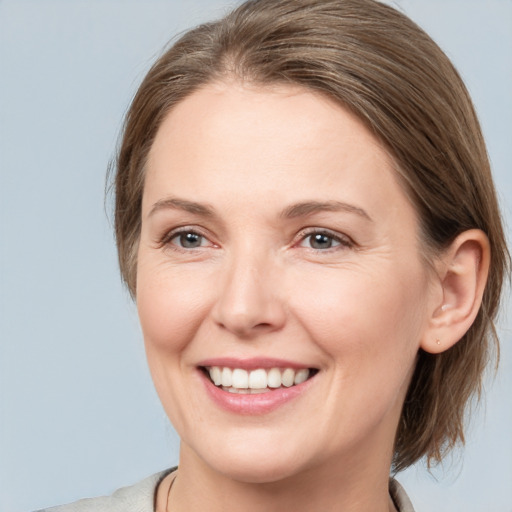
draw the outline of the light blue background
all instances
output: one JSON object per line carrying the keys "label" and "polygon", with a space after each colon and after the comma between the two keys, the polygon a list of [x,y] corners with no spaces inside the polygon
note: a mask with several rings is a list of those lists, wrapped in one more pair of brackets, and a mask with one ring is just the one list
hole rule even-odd
{"label": "light blue background", "polygon": [[[19,512],[109,492],[177,462],[178,441],[163,412],[151,384],[134,307],[120,285],[111,227],[104,210],[104,177],[129,100],[155,55],[175,32],[224,13],[226,1],[88,0],[0,0],[0,493],[0,511]],[[397,4],[431,34],[454,61],[467,82],[481,118],[499,190],[511,226],[512,182],[512,2],[508,0],[405,0]],[[430,475],[421,465],[400,476],[419,512],[512,512],[512,316],[509,312],[500,324],[503,338],[502,366],[468,435],[467,448]]]}

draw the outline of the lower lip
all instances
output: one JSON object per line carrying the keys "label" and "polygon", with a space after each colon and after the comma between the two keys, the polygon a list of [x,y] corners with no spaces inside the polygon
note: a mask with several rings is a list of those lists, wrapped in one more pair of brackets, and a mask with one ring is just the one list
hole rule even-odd
{"label": "lower lip", "polygon": [[215,386],[201,370],[200,372],[207,391],[209,396],[217,405],[226,410],[235,413],[245,415],[257,415],[271,412],[288,403],[303,394],[310,387],[313,377],[300,384],[292,386],[289,388],[280,388],[263,393],[253,394],[246,394],[232,393],[223,390],[219,387]]}

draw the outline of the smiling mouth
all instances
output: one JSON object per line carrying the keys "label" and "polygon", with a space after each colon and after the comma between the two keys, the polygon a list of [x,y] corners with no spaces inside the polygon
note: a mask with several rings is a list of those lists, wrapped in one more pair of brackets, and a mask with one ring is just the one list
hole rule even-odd
{"label": "smiling mouth", "polygon": [[283,388],[290,388],[298,385],[313,377],[319,371],[313,368],[304,368],[300,369],[286,368],[277,368],[277,367],[266,369],[261,368],[252,370],[247,370],[240,368],[235,368],[215,366],[200,367],[212,383],[216,386],[230,393],[247,394],[258,394],[270,392]]}

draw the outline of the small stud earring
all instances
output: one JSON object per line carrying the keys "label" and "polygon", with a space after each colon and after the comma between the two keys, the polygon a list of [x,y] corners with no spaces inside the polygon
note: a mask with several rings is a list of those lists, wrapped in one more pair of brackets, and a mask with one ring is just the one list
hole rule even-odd
{"label": "small stud earring", "polygon": [[440,339],[436,338],[436,344],[439,345],[441,344]]}

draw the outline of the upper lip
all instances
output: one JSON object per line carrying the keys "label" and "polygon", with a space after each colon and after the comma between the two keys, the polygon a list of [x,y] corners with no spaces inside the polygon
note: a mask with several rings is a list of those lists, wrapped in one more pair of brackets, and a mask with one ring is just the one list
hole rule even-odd
{"label": "upper lip", "polygon": [[238,368],[249,370],[259,369],[282,368],[302,369],[307,368],[312,368],[310,365],[288,360],[277,358],[260,357],[244,358],[222,357],[216,357],[203,360],[197,366],[204,367],[211,367],[215,366],[219,367]]}

